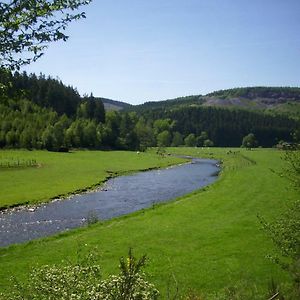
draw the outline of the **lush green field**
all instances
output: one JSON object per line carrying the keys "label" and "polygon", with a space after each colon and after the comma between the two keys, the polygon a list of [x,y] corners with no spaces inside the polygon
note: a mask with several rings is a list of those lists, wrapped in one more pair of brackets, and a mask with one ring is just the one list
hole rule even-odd
{"label": "lush green field", "polygon": [[[258,290],[266,291],[268,283],[271,278],[282,281],[288,279],[281,269],[264,257],[273,251],[273,245],[260,228],[257,214],[261,214],[269,220],[277,216],[297,194],[291,190],[286,189],[287,181],[270,170],[280,170],[283,165],[280,151],[260,149],[249,151],[242,149],[218,149],[172,148],[170,152],[182,153],[202,157],[215,157],[223,161],[223,169],[220,179],[209,187],[181,198],[176,201],[109,221],[49,238],[0,250],[0,270],[1,290],[7,288],[9,275],[14,275],[24,281],[31,266],[45,264],[60,263],[67,258],[74,259],[79,246],[88,249],[98,246],[102,254],[101,263],[104,275],[117,271],[118,258],[127,253],[128,247],[133,247],[137,255],[146,253],[150,259],[147,271],[151,276],[150,280],[154,282],[164,295],[170,282],[175,283],[172,278],[176,278],[180,292],[185,293],[191,289],[201,292],[210,293],[245,280],[247,286],[255,285]],[[126,156],[129,161],[130,155],[123,152],[104,154],[111,158],[106,158],[104,170],[111,169],[117,171],[135,168],[128,162],[124,162]],[[72,154],[75,163],[77,156],[78,165],[75,169],[81,174],[75,174],[77,179],[72,182],[74,189],[79,188],[75,182],[87,185],[80,180],[80,175],[88,174],[86,163],[87,157],[92,161],[103,154],[85,152]],[[46,165],[52,161],[43,153],[37,153],[36,159]],[[104,171],[97,173],[95,166],[91,166],[93,175],[98,176],[95,182],[105,176]],[[60,162],[57,157],[70,154],[49,154]],[[58,180],[53,174],[47,181]],[[150,167],[145,163],[138,168]],[[153,165],[161,161],[153,159]],[[130,158],[132,163],[139,159]],[[164,165],[163,158],[159,166]],[[74,170],[66,174],[73,175]],[[43,184],[44,194],[47,188]],[[69,163],[65,162],[66,170]],[[15,185],[11,182],[10,189]],[[56,184],[48,183],[49,187]],[[92,174],[89,178],[91,184]]]}
{"label": "lush green field", "polygon": [[[175,158],[169,157],[163,159],[156,155],[152,154],[121,151],[78,151],[70,153],[62,153],[43,151],[24,151],[17,150],[13,151],[0,151],[0,208],[22,204],[33,204],[47,201],[52,198],[58,197],[93,187],[101,183],[109,176],[139,170],[163,167],[180,162],[181,160]],[[29,166],[25,166],[27,162]]]}

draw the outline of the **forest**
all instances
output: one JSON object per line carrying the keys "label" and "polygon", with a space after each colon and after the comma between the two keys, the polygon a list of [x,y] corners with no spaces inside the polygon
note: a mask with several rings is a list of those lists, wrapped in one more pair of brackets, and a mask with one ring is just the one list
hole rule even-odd
{"label": "forest", "polygon": [[[148,147],[187,146],[241,146],[243,138],[250,133],[254,133],[258,146],[267,147],[275,146],[279,141],[292,142],[292,133],[299,128],[300,122],[285,115],[272,115],[261,112],[244,110],[237,108],[227,108],[207,107],[195,104],[195,100],[202,102],[199,96],[184,97],[172,100],[135,106],[131,106],[129,110],[113,111],[105,111],[101,98],[96,98],[92,95],[80,96],[76,89],[70,86],[66,86],[58,79],[54,79],[41,74],[13,73],[2,70],[0,74],[1,93],[0,112],[1,121],[0,134],[0,148],[7,148],[47,149],[57,151],[66,151],[71,148],[104,149],[143,150]],[[296,98],[296,94],[291,90],[289,96],[284,89],[281,94]],[[279,88],[268,92],[279,94]],[[262,93],[267,93],[265,88]]]}

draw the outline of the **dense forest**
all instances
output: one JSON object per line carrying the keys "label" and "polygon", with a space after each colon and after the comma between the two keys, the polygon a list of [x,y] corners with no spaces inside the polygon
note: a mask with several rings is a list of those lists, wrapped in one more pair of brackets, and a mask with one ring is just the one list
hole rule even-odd
{"label": "dense forest", "polygon": [[299,127],[299,122],[295,120],[287,118],[286,116],[274,116],[262,113],[238,109],[230,109],[210,107],[183,107],[169,110],[163,110],[159,109],[146,111],[143,114],[146,119],[151,119],[168,118],[173,121],[172,131],[179,132],[183,137],[191,133],[199,137],[204,130],[213,142],[215,146],[240,146],[243,137],[249,133],[253,133],[256,137],[260,146],[267,147],[272,147],[281,140],[291,141],[291,131]]}
{"label": "dense forest", "polygon": [[259,146],[272,147],[281,140],[291,141],[291,133],[299,128],[300,122],[283,115],[274,116],[260,112],[226,108],[206,107],[201,105],[201,96],[184,97],[167,101],[152,102],[144,105],[130,107],[130,110],[116,111],[105,111],[101,98],[96,98],[92,95],[81,97],[74,87],[66,86],[59,80],[42,75],[38,76],[24,73],[12,73],[2,70],[0,74],[0,116],[1,120],[0,129],[0,148],[9,148],[45,149],[59,151],[66,151],[70,148],[143,150],[149,147],[156,146],[160,147],[185,145],[190,146],[241,146],[243,137],[250,133],[254,134]]}

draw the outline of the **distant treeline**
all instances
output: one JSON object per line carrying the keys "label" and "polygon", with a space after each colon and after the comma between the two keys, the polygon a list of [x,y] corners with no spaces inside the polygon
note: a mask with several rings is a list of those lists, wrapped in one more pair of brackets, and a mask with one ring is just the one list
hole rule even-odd
{"label": "distant treeline", "polygon": [[210,107],[192,107],[182,107],[169,110],[161,110],[161,109],[145,111],[143,115],[147,120],[163,118],[170,118],[174,123],[173,129],[184,136],[193,133],[197,136],[201,135],[201,132],[205,131],[213,142],[215,146],[240,146],[243,137],[249,133],[254,133],[260,146],[267,147],[273,147],[279,140],[291,141],[291,132],[299,128],[300,123],[285,116],[274,116],[260,112],[250,111],[240,109],[229,109]]}
{"label": "distant treeline", "polygon": [[207,94],[206,96],[222,98],[234,98],[241,97],[249,99],[265,98],[282,99],[293,101],[300,100],[300,88],[292,87],[246,87],[244,88],[237,88],[224,90],[220,90],[212,93]]}
{"label": "distant treeline", "polygon": [[141,113],[141,112],[146,111],[152,109],[168,109],[177,107],[188,106],[197,106],[201,105],[205,102],[202,96],[200,95],[193,95],[191,96],[180,97],[176,98],[162,101],[152,101],[146,102],[142,104],[133,106],[126,108],[127,111],[133,111]]}
{"label": "distant treeline", "polygon": [[64,85],[61,81],[48,77],[47,78],[42,74],[38,77],[34,74],[27,75],[26,71],[21,74],[17,72],[13,74],[4,70],[0,70],[0,82],[5,85],[6,93],[5,93],[8,98],[15,99],[27,99],[42,107],[51,108],[60,115],[65,114],[68,116],[72,116],[76,114],[77,108],[81,100],[81,98],[77,91],[72,87]]}
{"label": "distant treeline", "polygon": [[189,105],[194,101],[200,101],[199,96],[194,96],[166,101],[165,105],[158,103],[157,108],[153,109],[154,102],[149,110],[146,104],[141,110],[119,112],[111,111],[105,112],[101,99],[92,96],[81,97],[73,87],[65,86],[61,81],[48,77],[15,73],[14,74],[1,70],[0,75],[0,148],[15,148],[42,149],[64,151],[70,148],[143,150],[148,147],[157,146],[161,147],[186,145],[191,146],[241,146],[243,137],[250,133],[254,133],[259,145],[268,147],[273,146],[280,140],[291,141],[291,133],[299,128],[299,122],[292,120],[285,116],[273,116],[262,113],[243,110],[214,108],[197,105]]}
{"label": "distant treeline", "polygon": [[[237,88],[224,90],[220,90],[206,95],[194,95],[165,100],[163,101],[149,101],[142,104],[133,106],[124,109],[134,111],[135,111],[140,113],[147,110],[154,109],[171,109],[189,106],[201,106],[205,103],[212,98],[227,99],[244,98],[249,100],[266,99],[272,99],[276,105],[272,108],[272,110],[267,111],[271,114],[273,109],[273,113],[277,113],[275,108],[280,104],[285,103],[295,103],[300,100],[300,88],[290,87],[248,87],[244,88]],[[246,109],[248,107],[240,107]]]}

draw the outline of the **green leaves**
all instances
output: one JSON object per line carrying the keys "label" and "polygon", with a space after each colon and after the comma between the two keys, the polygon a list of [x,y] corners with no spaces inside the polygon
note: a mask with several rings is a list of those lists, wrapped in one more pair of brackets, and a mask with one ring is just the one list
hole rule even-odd
{"label": "green leaves", "polygon": [[29,299],[51,299],[56,300],[61,299],[88,300],[92,299],[99,300],[157,300],[160,292],[150,283],[145,280],[145,276],[141,272],[141,268],[144,267],[146,257],[144,256],[137,260],[133,255],[130,248],[128,257],[125,259],[121,257],[120,266],[121,273],[117,276],[113,275],[109,276],[106,280],[102,280],[102,276],[101,267],[94,262],[97,258],[94,253],[90,253],[88,256],[81,259],[75,264],[69,264],[65,266],[51,265],[53,266],[46,265],[39,268],[34,268],[30,275],[28,284],[22,284],[17,281],[16,278],[12,278],[13,282],[13,289],[9,295],[0,294],[0,299]]}
{"label": "green leaves", "polygon": [[82,6],[89,4],[92,0],[12,0],[8,2],[0,2],[0,63],[1,67],[5,67],[13,70],[18,70],[21,66],[35,61],[42,56],[49,43],[61,40],[65,41],[69,38],[64,32],[70,22],[86,17],[84,12],[72,13],[77,10]]}

